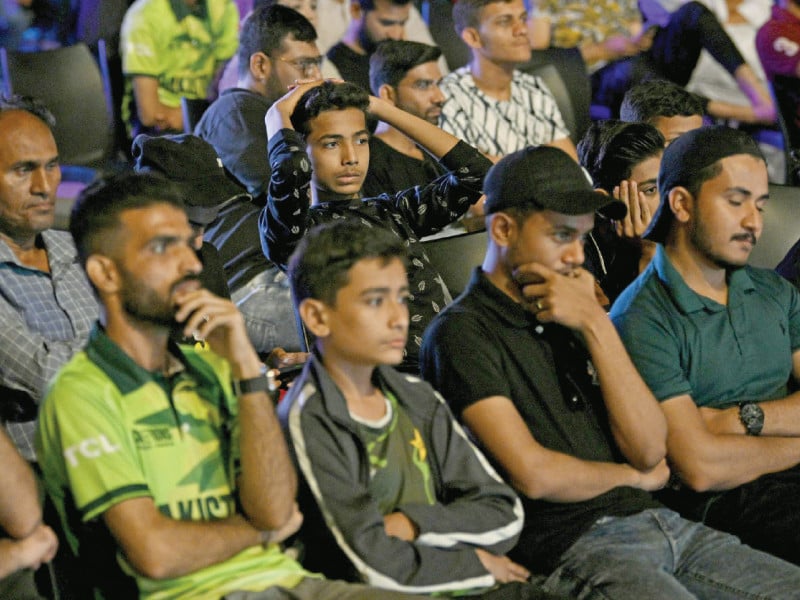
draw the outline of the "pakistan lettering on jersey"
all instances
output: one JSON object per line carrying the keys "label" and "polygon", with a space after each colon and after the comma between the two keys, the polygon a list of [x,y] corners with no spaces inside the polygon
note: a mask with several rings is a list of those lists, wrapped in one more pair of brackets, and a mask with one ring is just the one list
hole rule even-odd
{"label": "pakistan lettering on jersey", "polygon": [[230,369],[226,362],[209,351],[174,346],[170,349],[182,366],[169,378],[148,372],[136,364],[99,329],[93,333],[87,350],[76,355],[57,376],[42,406],[36,440],[47,489],[60,513],[71,549],[80,557],[81,553],[115,555],[123,570],[135,578],[142,597],[154,598],[203,597],[215,598],[237,589],[258,591],[273,585],[295,586],[306,574],[298,564],[285,556],[277,545],[249,548],[226,561],[179,578],[153,581],[136,574],[107,536],[98,543],[96,533],[101,515],[117,503],[137,497],[151,497],[162,513],[173,519],[211,521],[229,517],[236,513],[235,484],[239,468],[237,404],[230,388]]}
{"label": "pakistan lettering on jersey", "polygon": [[371,474],[369,490],[383,514],[391,513],[401,504],[416,503],[432,505],[436,503],[436,499],[424,440],[404,410],[399,409],[396,398],[390,393],[385,393],[387,400],[387,415],[377,423],[368,423],[357,419],[359,433],[366,446],[371,466]]}

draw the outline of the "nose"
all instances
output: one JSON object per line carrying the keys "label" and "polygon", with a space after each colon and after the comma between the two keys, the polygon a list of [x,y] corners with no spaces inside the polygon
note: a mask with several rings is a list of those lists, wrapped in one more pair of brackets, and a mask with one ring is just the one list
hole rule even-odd
{"label": "nose", "polygon": [[433,90],[433,103],[437,105],[442,105],[445,101],[446,98],[440,87],[434,83]]}
{"label": "nose", "polygon": [[582,238],[578,238],[573,241],[565,248],[565,252],[562,256],[562,262],[573,267],[579,267],[583,264],[585,259],[584,248],[584,242]]}
{"label": "nose", "polygon": [[741,224],[744,228],[758,236],[760,233],[763,226],[763,215],[755,203],[747,203],[746,205],[747,209],[745,214],[742,219]]}
{"label": "nose", "polygon": [[31,172],[31,193],[37,195],[44,197],[49,197],[53,191],[53,184],[55,180],[51,181],[51,178],[45,166],[39,166]]}
{"label": "nose", "polygon": [[342,143],[342,165],[357,165],[359,161],[355,146],[352,142],[347,143]]}
{"label": "nose", "polygon": [[407,330],[409,322],[409,314],[408,305],[404,302],[395,299],[391,304],[389,319],[390,328],[398,328],[403,330]]}
{"label": "nose", "polygon": [[528,31],[526,21],[523,19],[518,19],[514,21],[513,33],[515,36],[522,35],[527,36]]}
{"label": "nose", "polygon": [[182,263],[181,265],[184,273],[187,274],[199,275],[203,269],[203,265],[199,258],[197,251],[188,243],[183,250]]}
{"label": "nose", "polygon": [[391,40],[400,41],[404,39],[404,32],[405,24],[393,24],[386,28],[386,37]]}

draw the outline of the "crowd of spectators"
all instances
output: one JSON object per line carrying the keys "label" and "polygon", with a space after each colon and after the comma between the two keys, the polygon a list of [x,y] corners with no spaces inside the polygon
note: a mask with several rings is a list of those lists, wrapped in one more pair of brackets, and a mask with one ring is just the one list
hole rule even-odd
{"label": "crowd of spectators", "polygon": [[[793,506],[800,480],[800,241],[772,271],[747,264],[765,229],[771,183],[757,133],[780,122],[770,85],[800,79],[800,3],[780,0],[771,12],[760,0],[651,0],[577,3],[565,0],[456,0],[451,11],[454,33],[470,55],[465,65],[448,65],[413,0],[142,0],[115,2],[10,0],[0,6],[0,44],[9,51],[42,52],[65,45],[109,39],[120,85],[115,113],[123,134],[123,172],[103,171],[73,199],[62,198],[57,122],[35,96],[0,97],[0,455],[0,598],[393,599],[468,595],[489,600],[591,598],[795,598],[800,587],[800,524]],[[593,120],[576,146],[546,77],[525,72],[535,49],[568,48],[581,55],[594,103],[612,117]],[[464,291],[455,296],[426,250],[425,240],[484,228],[485,253]],[[56,227],[56,204],[70,203],[69,232]],[[192,123],[187,101],[204,102],[202,117]]]}

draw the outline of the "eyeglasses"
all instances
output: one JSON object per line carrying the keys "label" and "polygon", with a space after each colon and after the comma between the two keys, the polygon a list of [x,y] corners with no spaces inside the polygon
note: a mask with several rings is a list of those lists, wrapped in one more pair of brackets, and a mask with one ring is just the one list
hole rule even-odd
{"label": "eyeglasses", "polygon": [[278,60],[288,64],[300,72],[305,76],[313,75],[320,71],[324,58],[323,56],[319,56],[315,57],[300,58],[292,60],[288,60],[278,56]]}

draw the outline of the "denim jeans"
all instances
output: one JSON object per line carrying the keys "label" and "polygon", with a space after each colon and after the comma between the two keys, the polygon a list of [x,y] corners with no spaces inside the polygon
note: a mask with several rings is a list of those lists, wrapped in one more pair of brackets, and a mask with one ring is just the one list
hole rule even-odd
{"label": "denim jeans", "polygon": [[670,600],[695,598],[720,600],[729,598],[768,599],[787,599],[800,597],[800,568],[743,544],[736,537],[684,519],[670,509],[652,509],[627,517],[605,517],[597,521],[561,558],[559,566],[546,580],[544,587],[547,591],[573,595],[581,599],[659,599]]}
{"label": "denim jeans", "polygon": [[232,294],[232,300],[243,315],[250,340],[259,354],[267,354],[278,345],[288,351],[300,351],[300,342],[287,276],[275,266],[256,276]]}

